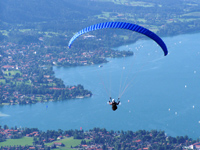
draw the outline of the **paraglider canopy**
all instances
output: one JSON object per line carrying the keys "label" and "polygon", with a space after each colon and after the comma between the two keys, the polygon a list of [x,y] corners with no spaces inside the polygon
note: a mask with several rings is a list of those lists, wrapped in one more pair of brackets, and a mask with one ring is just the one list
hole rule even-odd
{"label": "paraglider canopy", "polygon": [[74,35],[70,40],[68,44],[69,49],[70,48],[74,40],[81,35],[88,32],[100,29],[109,28],[125,29],[137,32],[145,35],[153,40],[161,47],[163,51],[165,56],[168,54],[168,51],[166,46],[162,39],[157,35],[151,31],[141,26],[135,24],[123,22],[103,22],[105,23],[101,23],[93,25],[92,25],[81,30]]}

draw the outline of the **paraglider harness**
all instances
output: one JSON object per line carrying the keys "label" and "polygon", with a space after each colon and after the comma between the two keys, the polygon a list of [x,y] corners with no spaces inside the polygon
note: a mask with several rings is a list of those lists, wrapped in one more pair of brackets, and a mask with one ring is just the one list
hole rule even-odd
{"label": "paraglider harness", "polygon": [[[114,112],[117,108],[117,105],[119,105],[120,101],[115,102],[115,100],[110,97],[110,100],[113,100],[110,102],[109,100],[109,104],[112,105],[112,109]],[[119,98],[118,99],[119,101]]]}

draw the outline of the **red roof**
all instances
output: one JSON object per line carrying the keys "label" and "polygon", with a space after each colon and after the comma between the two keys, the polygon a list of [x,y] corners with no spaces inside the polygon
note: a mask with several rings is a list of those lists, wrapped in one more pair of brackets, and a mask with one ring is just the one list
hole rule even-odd
{"label": "red roof", "polygon": [[14,68],[14,66],[8,65],[6,65],[1,67],[5,68]]}
{"label": "red roof", "polygon": [[200,145],[200,142],[192,144],[194,145],[197,146],[195,145]]}

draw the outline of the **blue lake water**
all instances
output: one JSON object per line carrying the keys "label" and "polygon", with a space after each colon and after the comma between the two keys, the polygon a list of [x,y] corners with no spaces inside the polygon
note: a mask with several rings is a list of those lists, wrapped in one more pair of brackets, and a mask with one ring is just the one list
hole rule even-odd
{"label": "blue lake water", "polygon": [[[151,40],[141,40],[136,43],[119,47],[120,50],[129,50],[133,51],[135,55],[131,57],[123,58],[109,59],[109,63],[103,64],[103,68],[96,65],[70,68],[54,67],[55,76],[62,79],[66,85],[73,85],[82,84],[87,89],[92,91],[93,95],[91,98],[82,99],[66,100],[56,102],[40,103],[32,105],[27,105],[21,106],[17,105],[13,106],[0,106],[0,125],[7,125],[10,127],[18,126],[19,127],[36,127],[42,130],[53,130],[61,129],[65,130],[74,129],[79,129],[81,126],[85,131],[96,127],[105,128],[109,130],[131,130],[136,131],[141,129],[150,130],[154,129],[163,130],[169,135],[174,136],[188,135],[189,137],[196,138],[200,138],[200,47],[200,33],[196,34],[189,34],[163,38],[169,50],[169,55],[165,57],[160,47],[159,47]],[[110,96],[117,98],[121,95],[121,104],[115,113],[107,103]]]}

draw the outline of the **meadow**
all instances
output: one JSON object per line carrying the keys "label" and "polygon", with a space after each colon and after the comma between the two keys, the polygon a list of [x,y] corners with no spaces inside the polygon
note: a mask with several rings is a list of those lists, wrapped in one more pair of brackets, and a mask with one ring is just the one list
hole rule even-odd
{"label": "meadow", "polygon": [[13,146],[22,145],[20,146],[32,145],[33,143],[33,138],[31,137],[22,137],[24,138],[16,139],[8,139],[4,142],[0,142],[0,146]]}

